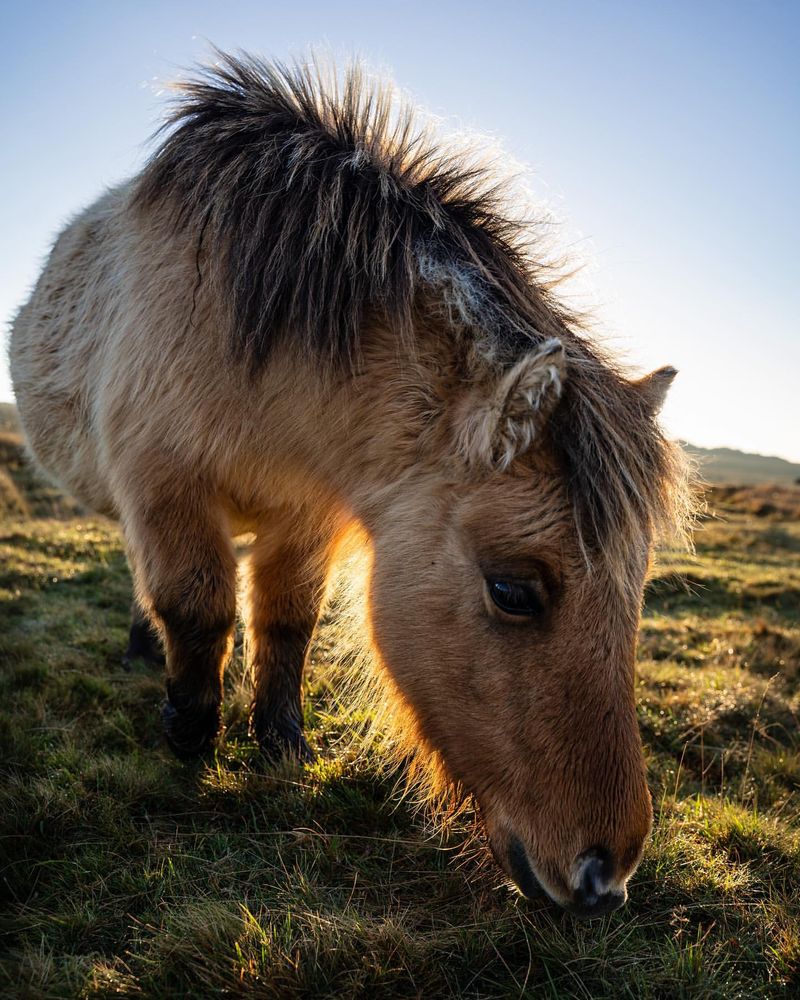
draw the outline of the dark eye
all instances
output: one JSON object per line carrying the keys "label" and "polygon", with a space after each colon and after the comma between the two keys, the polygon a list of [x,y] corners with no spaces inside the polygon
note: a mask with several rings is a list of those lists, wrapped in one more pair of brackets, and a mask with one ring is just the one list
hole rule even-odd
{"label": "dark eye", "polygon": [[532,584],[522,581],[495,579],[488,579],[487,583],[490,596],[494,604],[506,614],[518,616],[533,616],[539,614],[543,611],[543,604],[539,594]]}

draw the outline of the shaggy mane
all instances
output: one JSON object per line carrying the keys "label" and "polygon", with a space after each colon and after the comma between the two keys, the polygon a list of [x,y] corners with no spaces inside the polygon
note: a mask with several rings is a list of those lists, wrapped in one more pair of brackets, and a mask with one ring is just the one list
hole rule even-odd
{"label": "shaggy mane", "polygon": [[543,266],[536,268],[529,252],[533,230],[531,220],[517,220],[504,207],[509,178],[500,176],[476,144],[454,151],[435,138],[430,124],[399,98],[393,85],[369,81],[357,63],[339,77],[332,66],[270,64],[250,56],[235,57],[219,51],[219,63],[178,86],[177,106],[162,128],[170,131],[135,184],[134,205],[165,208],[180,227],[195,226],[214,258],[221,254],[232,301],[232,336],[251,362],[264,363],[278,340],[285,335],[336,362],[356,358],[366,314],[381,309],[401,336],[411,344],[418,289],[439,286],[464,322],[479,323],[508,357],[517,354],[545,333],[530,326],[531,307],[543,322],[558,308],[548,298]]}
{"label": "shaggy mane", "polygon": [[628,379],[584,334],[552,294],[552,270],[533,256],[537,226],[505,209],[509,180],[474,149],[449,150],[389,84],[369,82],[357,64],[340,76],[315,64],[289,66],[218,52],[219,63],[180,85],[176,107],[164,126],[168,133],[133,187],[133,205],[142,210],[156,208],[179,228],[193,231],[198,252],[208,256],[212,280],[222,281],[231,312],[230,333],[236,353],[256,369],[265,364],[277,343],[288,338],[312,357],[343,367],[356,362],[367,317],[382,312],[410,350],[421,293],[434,291],[454,326],[470,335],[488,361],[503,366],[545,338],[556,335],[564,343],[569,371],[564,395],[551,420],[553,442],[562,459],[574,503],[576,520],[587,554],[600,556],[623,581],[633,539],[683,522],[691,506],[683,455],[664,439],[655,420]]}

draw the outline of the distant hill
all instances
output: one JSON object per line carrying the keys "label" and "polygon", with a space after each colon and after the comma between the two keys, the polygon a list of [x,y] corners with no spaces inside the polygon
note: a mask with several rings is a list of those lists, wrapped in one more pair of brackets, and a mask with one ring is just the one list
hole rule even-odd
{"label": "distant hill", "polygon": [[710,483],[752,485],[764,483],[792,484],[800,481],[800,464],[792,463],[778,457],[747,453],[729,448],[704,449],[684,441],[684,446],[688,452],[697,458],[703,479]]}
{"label": "distant hill", "polygon": [[[683,441],[685,449],[698,459],[703,479],[709,483],[748,485],[767,483],[792,484],[800,481],[800,464],[789,462],[781,458],[747,453],[728,448],[705,449]],[[2,402],[0,406],[0,431],[19,433],[20,427],[15,404]]]}

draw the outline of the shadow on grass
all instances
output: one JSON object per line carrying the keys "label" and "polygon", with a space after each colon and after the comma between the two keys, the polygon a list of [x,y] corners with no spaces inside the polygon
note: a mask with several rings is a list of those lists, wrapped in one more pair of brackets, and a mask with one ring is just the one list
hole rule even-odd
{"label": "shadow on grass", "polygon": [[648,580],[645,591],[645,612],[671,613],[690,609],[699,615],[743,611],[755,613],[764,608],[769,608],[792,624],[796,622],[800,611],[800,589],[779,579],[748,583],[708,573],[696,573],[669,571],[657,575]]}

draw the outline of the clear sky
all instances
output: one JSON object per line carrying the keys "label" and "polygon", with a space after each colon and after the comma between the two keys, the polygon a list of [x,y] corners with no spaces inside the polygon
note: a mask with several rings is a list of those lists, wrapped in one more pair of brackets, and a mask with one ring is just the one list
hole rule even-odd
{"label": "clear sky", "polygon": [[[490,133],[531,170],[533,190],[561,219],[561,241],[586,265],[576,289],[614,345],[642,369],[670,362],[681,370],[663,415],[671,432],[704,446],[725,445],[800,460],[800,6],[796,0],[672,0],[666,3],[618,0],[403,2],[138,1],[4,0],[0,11],[2,122],[0,153],[0,318],[6,324],[27,295],[55,233],[72,214],[144,163],[150,135],[164,107],[163,85],[208,54],[208,42],[282,58],[322,45],[342,56],[356,54],[393,75],[417,100],[453,125]],[[0,369],[0,399],[13,399],[3,353]]]}

